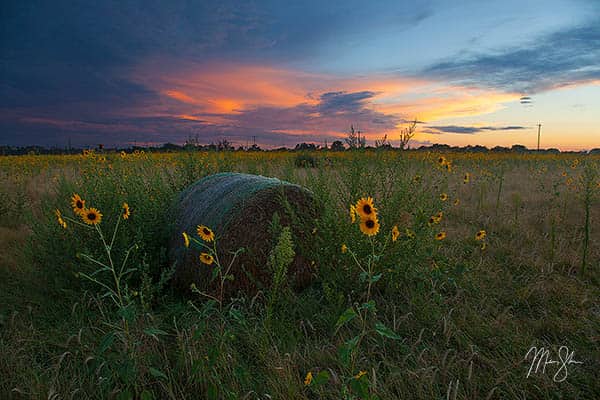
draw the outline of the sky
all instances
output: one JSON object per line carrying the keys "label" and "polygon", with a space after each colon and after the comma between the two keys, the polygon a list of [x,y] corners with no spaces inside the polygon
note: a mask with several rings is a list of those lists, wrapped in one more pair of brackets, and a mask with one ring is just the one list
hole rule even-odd
{"label": "sky", "polygon": [[153,0],[87,1],[65,1],[7,0],[0,3],[0,145],[35,145],[62,147],[157,145],[168,142],[181,144],[192,137],[205,144],[225,139],[239,146],[255,141],[264,148],[292,146],[299,142],[328,143],[345,137],[351,125],[362,132],[370,145],[385,135],[396,146],[399,132],[412,120],[420,121],[412,147],[433,144],[537,147],[538,127],[541,123],[541,147],[575,151],[600,147],[600,0],[524,0],[320,1],[157,1]]}

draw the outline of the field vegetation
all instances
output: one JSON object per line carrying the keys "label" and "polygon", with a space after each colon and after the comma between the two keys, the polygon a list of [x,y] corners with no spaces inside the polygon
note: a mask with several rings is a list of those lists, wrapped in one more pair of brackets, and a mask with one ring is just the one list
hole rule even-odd
{"label": "field vegetation", "polygon": [[[529,154],[471,154],[359,149],[354,151],[254,152],[93,153],[77,155],[0,156],[0,398],[250,399],[599,399],[600,391],[600,156]],[[174,234],[205,250],[197,268],[209,268],[221,287],[236,278],[219,260],[219,238],[211,237],[213,226],[199,232],[173,232],[169,211],[185,188],[202,177],[227,170],[276,177],[311,189],[320,206],[310,233],[312,284],[296,292],[286,279],[286,269],[302,243],[274,218],[274,239],[264,244],[271,255],[265,267],[273,274],[272,284],[254,294],[212,298],[198,290],[184,295],[172,287],[167,245]],[[577,364],[568,364],[568,377],[554,363],[527,376],[533,359],[526,356],[532,346],[547,348],[556,360],[560,346],[567,346]]]}

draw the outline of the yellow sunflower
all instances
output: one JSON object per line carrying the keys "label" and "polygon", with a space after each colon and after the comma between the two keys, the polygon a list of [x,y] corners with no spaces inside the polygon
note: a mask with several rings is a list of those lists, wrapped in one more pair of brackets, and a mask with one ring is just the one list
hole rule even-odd
{"label": "yellow sunflower", "polygon": [[435,217],[436,221],[436,223],[442,222],[441,221],[443,217],[443,212],[441,211],[437,213]]}
{"label": "yellow sunflower", "polygon": [[367,375],[367,372],[365,371],[361,371],[353,377],[355,378],[353,379],[359,380],[362,376]]}
{"label": "yellow sunflower", "polygon": [[392,229],[391,233],[392,237],[392,241],[395,242],[399,238],[400,234],[400,232],[397,226],[395,225]]}
{"label": "yellow sunflower", "polygon": [[71,203],[73,210],[75,214],[80,215],[85,209],[85,200],[83,200],[78,194],[74,194],[71,198]]}
{"label": "yellow sunflower", "polygon": [[67,228],[66,220],[65,222],[63,218],[62,219],[62,215],[60,211],[61,210],[56,209],[55,212],[56,217],[59,224],[61,226],[65,229]]}
{"label": "yellow sunflower", "polygon": [[304,382],[304,383],[305,386],[309,386],[312,382],[313,378],[312,372],[310,370],[306,375]]}
{"label": "yellow sunflower", "polygon": [[416,237],[416,233],[415,235],[414,231],[410,230],[411,229],[406,228],[405,232],[408,238],[413,239]]}
{"label": "yellow sunflower", "polygon": [[129,207],[128,203],[124,202],[122,208],[123,209],[122,216],[124,220],[125,218],[125,220],[129,218],[131,213],[130,211],[130,207]]}
{"label": "yellow sunflower", "polygon": [[90,208],[88,209],[84,209],[84,210],[80,215],[84,222],[89,225],[99,225],[102,219],[102,214],[95,208]]}
{"label": "yellow sunflower", "polygon": [[481,230],[476,233],[475,238],[477,241],[481,241],[481,240],[485,239],[486,235],[486,231],[485,230]]}
{"label": "yellow sunflower", "polygon": [[356,209],[354,205],[350,205],[350,212],[351,222],[354,223],[355,223],[356,219]]}
{"label": "yellow sunflower", "polygon": [[372,197],[364,197],[357,201],[355,208],[362,221],[363,220],[368,218],[371,219],[376,219],[376,214],[377,210],[374,206]]}
{"label": "yellow sunflower", "polygon": [[440,166],[444,166],[447,162],[446,158],[443,156],[439,156],[437,162]]}
{"label": "yellow sunflower", "polygon": [[443,201],[447,201],[448,199],[448,195],[446,193],[442,193],[440,196],[440,200]]}
{"label": "yellow sunflower", "polygon": [[214,261],[214,260],[213,256],[207,253],[201,253],[199,258],[201,262],[207,265],[211,265]]}
{"label": "yellow sunflower", "polygon": [[447,235],[446,236],[446,232],[442,231],[438,233],[437,233],[435,237],[436,240],[440,241],[445,239]]}
{"label": "yellow sunflower", "polygon": [[460,200],[459,199],[455,199],[454,204],[454,206],[458,206],[460,204]]}
{"label": "yellow sunflower", "polygon": [[342,244],[341,249],[342,254],[345,254],[348,250],[347,246],[345,245],[347,244]]}
{"label": "yellow sunflower", "polygon": [[204,241],[209,242],[213,241],[215,237],[214,233],[211,229],[206,226],[202,225],[198,225],[197,229],[197,233]]}
{"label": "yellow sunflower", "polygon": [[421,178],[420,175],[415,175],[413,179],[413,182],[417,183],[420,182]]}
{"label": "yellow sunflower", "polygon": [[184,240],[184,244],[186,248],[189,248],[190,242],[189,237],[186,232],[182,232],[182,235]]}
{"label": "yellow sunflower", "polygon": [[360,229],[362,233],[368,236],[372,236],[376,235],[379,231],[380,226],[378,221],[376,218],[372,217],[368,217],[368,218],[363,219],[360,224]]}
{"label": "yellow sunflower", "polygon": [[467,171],[467,173],[465,173],[463,181],[465,185],[466,184],[470,182],[470,175]]}
{"label": "yellow sunflower", "polygon": [[487,247],[487,243],[486,242],[482,242],[481,247],[480,247],[483,252],[484,249],[485,251]]}

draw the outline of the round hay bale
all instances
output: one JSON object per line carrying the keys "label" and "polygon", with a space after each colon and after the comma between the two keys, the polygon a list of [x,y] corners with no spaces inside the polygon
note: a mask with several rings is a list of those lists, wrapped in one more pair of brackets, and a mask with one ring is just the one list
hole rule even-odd
{"label": "round hay bale", "polygon": [[310,238],[317,212],[313,193],[303,187],[274,178],[240,173],[218,173],[204,178],[193,184],[182,193],[174,206],[173,213],[175,226],[170,244],[169,256],[176,264],[174,283],[181,291],[188,291],[192,283],[202,290],[214,294],[218,293],[218,278],[211,283],[211,275],[214,265],[206,266],[199,261],[200,250],[185,247],[182,236],[183,231],[195,237],[197,225],[206,225],[214,231],[217,239],[217,249],[223,269],[228,266],[236,250],[244,248],[234,261],[230,272],[234,277],[234,281],[227,281],[225,285],[226,295],[235,295],[240,292],[251,295],[271,285],[272,273],[267,261],[268,257],[278,238],[272,227],[275,219],[280,227],[289,226],[293,234],[295,257],[288,269],[288,282],[296,289],[301,289],[309,283],[313,274],[310,263]]}

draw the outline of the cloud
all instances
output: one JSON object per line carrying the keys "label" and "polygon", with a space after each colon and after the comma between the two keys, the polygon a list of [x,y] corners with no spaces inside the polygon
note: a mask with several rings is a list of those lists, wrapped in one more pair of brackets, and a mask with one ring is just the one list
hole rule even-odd
{"label": "cloud", "polygon": [[483,132],[488,131],[503,131],[520,130],[527,129],[527,127],[521,126],[499,126],[501,127],[487,126],[480,127],[472,126],[467,126],[447,125],[445,126],[431,126],[425,129],[423,133],[438,134],[448,133],[457,134],[474,134]]}
{"label": "cloud", "polygon": [[507,91],[526,93],[536,93],[563,86],[600,80],[600,17],[596,16],[584,24],[548,34],[517,48],[510,48],[490,53],[472,54],[435,64],[421,71],[424,76],[450,80],[464,84],[503,89]]}

